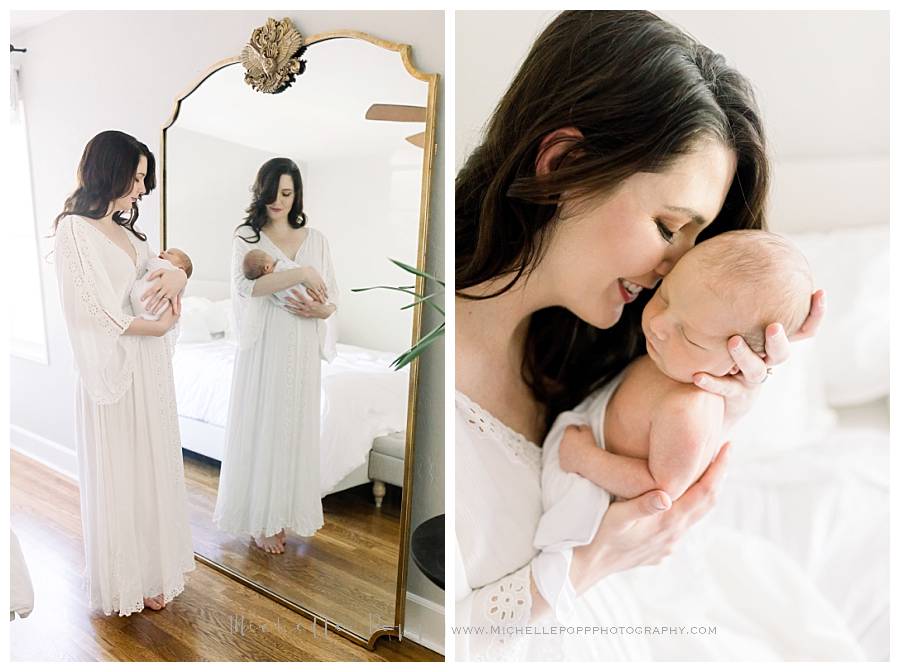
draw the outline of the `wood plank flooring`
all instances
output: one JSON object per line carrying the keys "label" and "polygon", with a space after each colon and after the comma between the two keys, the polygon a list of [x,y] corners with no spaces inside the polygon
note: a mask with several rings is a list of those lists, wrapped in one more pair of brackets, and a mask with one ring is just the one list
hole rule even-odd
{"label": "wood plank flooring", "polygon": [[234,535],[218,530],[212,522],[218,484],[219,464],[185,451],[185,478],[188,491],[192,533],[196,552],[231,569],[288,599],[367,639],[374,631],[393,623],[395,605],[399,543],[400,489],[388,485],[388,493],[380,509],[375,508],[369,484],[329,495],[323,501],[324,526],[311,537],[300,537],[288,532],[285,553],[276,555],[268,554],[255,546],[248,535]]}
{"label": "wood plank flooring", "polygon": [[11,524],[21,544],[35,589],[35,609],[29,617],[10,622],[10,658],[15,661],[443,661],[443,656],[410,641],[382,638],[371,652],[287,609],[198,562],[197,569],[186,576],[186,590],[160,613],[148,609],[125,618],[89,611],[81,575],[84,565],[78,484],[15,451],[10,451],[11,495]]}

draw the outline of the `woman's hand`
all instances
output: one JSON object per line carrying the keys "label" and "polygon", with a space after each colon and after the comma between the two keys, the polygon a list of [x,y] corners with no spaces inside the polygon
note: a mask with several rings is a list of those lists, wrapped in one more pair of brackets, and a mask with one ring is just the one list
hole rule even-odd
{"label": "woman's hand", "polygon": [[[765,333],[765,358],[761,357],[752,351],[741,336],[732,336],[727,343],[738,373],[721,377],[717,377],[706,373],[694,374],[694,384],[707,391],[725,397],[725,416],[726,424],[732,422],[745,414],[754,401],[760,385],[769,375],[768,369],[782,363],[788,359],[790,347],[782,326],[776,322],[767,326]],[[823,318],[825,309],[825,297],[824,290],[818,290],[812,296],[810,312],[803,324],[791,340],[796,341],[814,336]]]}
{"label": "woman's hand", "polygon": [[286,299],[285,309],[294,314],[300,317],[322,319],[327,319],[337,308],[332,304],[324,304],[317,301],[306,299],[296,290],[291,290],[291,296]]}
{"label": "woman's hand", "polygon": [[327,303],[327,288],[319,272],[314,267],[304,267],[304,278],[301,282],[307,289],[311,297],[316,301],[322,304]]}
{"label": "woman's hand", "polygon": [[159,268],[148,276],[147,281],[155,281],[141,297],[141,302],[151,299],[145,307],[148,312],[159,315],[166,306],[167,301],[171,302],[172,308],[176,315],[180,315],[180,293],[184,288],[187,282],[186,273],[180,269],[168,270]]}
{"label": "woman's hand", "polygon": [[610,574],[643,565],[658,564],[670,554],[683,533],[707,513],[713,507],[724,476],[730,445],[726,443],[698,481],[693,484],[674,504],[664,491],[654,490],[629,500],[615,502],[610,505],[591,544],[574,549],[570,576],[577,595]]}
{"label": "woman's hand", "polygon": [[173,303],[172,309],[164,311],[156,322],[160,331],[159,336],[163,336],[175,325],[179,318],[179,314],[175,312],[175,307]]}

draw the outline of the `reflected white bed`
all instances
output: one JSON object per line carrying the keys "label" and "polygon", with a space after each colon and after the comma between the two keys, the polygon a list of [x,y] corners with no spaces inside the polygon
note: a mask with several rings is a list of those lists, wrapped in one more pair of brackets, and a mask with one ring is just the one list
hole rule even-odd
{"label": "reflected white bed", "polygon": [[[408,377],[408,370],[395,371],[389,366],[396,354],[338,343],[335,361],[322,363],[320,470],[323,495],[368,482],[368,457],[374,438],[405,429]],[[215,302],[192,298],[185,300],[180,338],[175,348],[173,363],[182,445],[188,450],[221,461],[223,452],[233,369],[237,346],[227,322],[220,338],[204,337],[203,319],[209,320],[210,306],[227,310],[227,301]]]}

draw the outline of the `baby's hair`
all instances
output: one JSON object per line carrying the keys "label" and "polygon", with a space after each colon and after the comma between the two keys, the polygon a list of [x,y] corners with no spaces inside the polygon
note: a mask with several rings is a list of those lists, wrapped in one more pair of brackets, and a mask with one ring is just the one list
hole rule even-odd
{"label": "baby's hair", "polygon": [[250,280],[255,280],[264,275],[267,253],[259,249],[255,249],[248,252],[243,259],[243,272],[246,278]]}
{"label": "baby's hair", "polygon": [[[754,322],[740,334],[752,350],[759,354],[765,353],[765,327],[775,322],[781,323],[787,337],[792,336],[803,324],[810,311],[813,280],[807,260],[799,250],[785,238],[770,232],[758,230],[743,230],[722,233],[698,245],[691,251],[701,265],[703,279],[708,288],[738,310],[752,302],[746,299],[753,297],[761,307],[746,318]],[[760,296],[766,298],[762,303],[758,300]]]}
{"label": "baby's hair", "polygon": [[185,272],[188,279],[191,277],[193,268],[191,259],[189,257],[185,252],[177,248],[169,248],[167,252],[180,258],[181,267]]}

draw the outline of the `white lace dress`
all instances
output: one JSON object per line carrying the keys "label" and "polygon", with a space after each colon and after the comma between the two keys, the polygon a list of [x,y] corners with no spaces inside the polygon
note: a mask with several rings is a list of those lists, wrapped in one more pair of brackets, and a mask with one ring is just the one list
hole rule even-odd
{"label": "white lace dress", "polygon": [[503,424],[461,392],[456,392],[456,621],[454,627],[456,660],[855,660],[864,657],[843,619],[795,562],[773,544],[750,534],[701,520],[682,541],[674,554],[658,566],[641,567],[608,576],[575,600],[573,621],[563,626],[552,618],[531,624],[531,569],[537,553],[532,543],[542,513],[540,448]]}
{"label": "white lace dress", "polygon": [[[323,524],[320,470],[321,360],[333,346],[335,313],[326,320],[298,317],[283,308],[278,300],[268,296],[252,297],[254,282],[243,277],[242,260],[251,249],[262,249],[275,258],[318,269],[326,284],[329,302],[338,305],[338,291],[326,237],[316,229],[310,230],[292,261],[262,232],[259,243],[248,243],[238,236],[233,239],[232,296],[237,322],[239,347],[235,364],[214,522],[224,531],[257,537],[274,535],[283,528],[302,536],[312,536]],[[320,344],[320,333],[326,322],[329,334]]]}
{"label": "white lace dress", "polygon": [[76,393],[76,437],[82,522],[90,607],[125,616],[143,609],[143,598],[162,594],[167,603],[184,589],[183,574],[195,568],[188,514],[169,342],[161,337],[123,335],[133,319],[129,295],[134,281],[143,275],[151,255],[147,243],[130,234],[129,238],[137,254],[137,262],[92,224],[75,215],[61,219],[55,239],[54,259],[62,307],[78,374]]}

